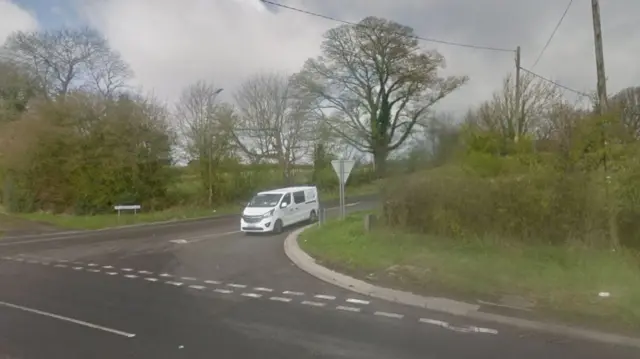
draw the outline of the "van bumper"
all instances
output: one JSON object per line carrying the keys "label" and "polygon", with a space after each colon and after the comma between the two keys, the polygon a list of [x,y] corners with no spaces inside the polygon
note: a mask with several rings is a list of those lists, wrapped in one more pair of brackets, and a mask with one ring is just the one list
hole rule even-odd
{"label": "van bumper", "polygon": [[274,231],[273,230],[274,219],[270,218],[262,219],[257,222],[255,220],[245,221],[243,217],[240,222],[240,228],[241,232],[255,233],[268,232]]}

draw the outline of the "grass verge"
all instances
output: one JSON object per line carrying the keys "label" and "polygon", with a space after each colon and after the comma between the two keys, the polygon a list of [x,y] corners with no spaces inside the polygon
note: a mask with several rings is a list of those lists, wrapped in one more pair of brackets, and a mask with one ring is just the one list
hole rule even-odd
{"label": "grass verge", "polygon": [[[350,198],[362,196],[373,195],[379,193],[380,189],[380,185],[377,183],[373,183],[354,187],[345,187],[345,194],[347,198]],[[331,191],[321,190],[319,194],[321,201],[328,201],[339,200],[339,189],[335,188],[337,189]]]}
{"label": "grass verge", "polygon": [[[640,328],[640,260],[637,253],[604,251],[586,248],[542,246],[505,245],[495,241],[468,241],[445,239],[399,232],[383,228],[365,233],[361,213],[352,215],[342,221],[329,222],[320,227],[314,227],[304,232],[299,240],[301,248],[326,266],[372,282],[427,295],[441,295],[471,301],[478,299],[495,301],[506,295],[516,295],[536,304],[531,316],[559,319],[570,323],[612,330],[637,333]],[[599,292],[611,292],[611,297],[601,298]]]}
{"label": "grass verge", "polygon": [[[87,230],[98,229],[142,223],[147,223],[203,217],[217,215],[240,213],[242,206],[238,204],[232,204],[219,207],[215,212],[211,209],[192,207],[181,207],[168,209],[163,211],[151,212],[141,212],[135,215],[130,211],[123,211],[119,218],[116,213],[90,216],[63,215],[40,212],[15,215],[21,219],[35,222],[46,223],[62,229],[83,229]],[[378,193],[379,187],[376,183],[347,189],[346,192],[347,196],[352,197],[361,196]],[[319,195],[322,201],[338,200],[340,194],[336,191],[322,191]],[[0,224],[0,234],[3,228]]]}
{"label": "grass verge", "polygon": [[185,208],[173,208],[162,211],[152,212],[141,212],[134,215],[131,211],[123,211],[119,217],[117,214],[104,214],[91,216],[57,215],[41,212],[16,215],[20,218],[31,221],[48,223],[63,229],[84,229],[89,230],[136,224],[188,219],[217,215],[239,213],[240,209],[240,205],[227,205],[216,209],[215,212],[210,209],[183,207]]}

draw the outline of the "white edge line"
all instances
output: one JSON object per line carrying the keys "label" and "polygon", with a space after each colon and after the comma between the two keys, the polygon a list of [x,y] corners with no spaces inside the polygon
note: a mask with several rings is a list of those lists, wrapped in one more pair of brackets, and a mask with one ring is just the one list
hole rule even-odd
{"label": "white edge line", "polygon": [[80,325],[91,328],[100,330],[114,334],[120,335],[129,338],[135,337],[135,334],[117,330],[110,328],[75,319],[51,313],[38,310],[0,301],[0,305],[7,307],[41,315],[60,320]]}

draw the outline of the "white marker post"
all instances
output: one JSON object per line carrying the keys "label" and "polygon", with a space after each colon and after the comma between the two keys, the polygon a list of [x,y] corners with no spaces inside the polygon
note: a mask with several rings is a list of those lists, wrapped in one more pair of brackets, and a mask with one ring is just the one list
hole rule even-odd
{"label": "white marker post", "polygon": [[346,214],[345,203],[345,185],[353,168],[356,162],[352,160],[332,160],[331,164],[338,177],[339,183],[339,187],[340,205],[339,203],[340,211],[340,217],[344,218]]}

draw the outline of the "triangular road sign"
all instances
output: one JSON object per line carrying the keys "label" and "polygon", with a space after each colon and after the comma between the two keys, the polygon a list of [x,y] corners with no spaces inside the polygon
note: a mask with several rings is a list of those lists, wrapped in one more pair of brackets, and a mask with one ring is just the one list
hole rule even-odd
{"label": "triangular road sign", "polygon": [[[339,179],[339,182],[341,179],[342,184],[346,184],[350,174],[355,164],[355,160],[333,160],[331,163],[333,168]],[[341,171],[341,167],[340,165],[342,161],[342,174]]]}

